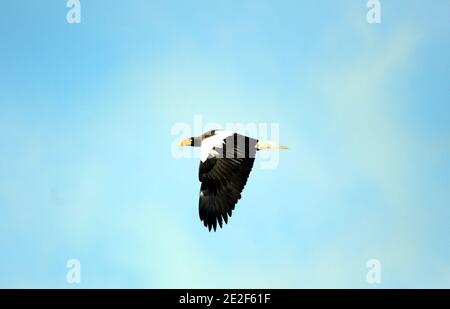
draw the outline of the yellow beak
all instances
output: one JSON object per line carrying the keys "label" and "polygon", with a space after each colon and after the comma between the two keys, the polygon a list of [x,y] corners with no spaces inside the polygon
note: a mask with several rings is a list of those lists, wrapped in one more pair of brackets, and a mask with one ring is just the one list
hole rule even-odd
{"label": "yellow beak", "polygon": [[180,145],[180,147],[191,146],[191,140],[190,138],[186,138],[186,139],[181,140]]}

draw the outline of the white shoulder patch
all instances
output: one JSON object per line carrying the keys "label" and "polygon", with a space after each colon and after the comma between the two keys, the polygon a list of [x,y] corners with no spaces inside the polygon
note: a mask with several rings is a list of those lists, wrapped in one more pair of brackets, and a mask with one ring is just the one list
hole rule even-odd
{"label": "white shoulder patch", "polygon": [[222,148],[225,139],[233,134],[232,132],[223,130],[216,130],[215,135],[209,137],[203,140],[201,144],[200,155],[200,159],[203,163],[204,162],[206,161],[209,155],[215,156],[218,155],[218,152],[214,151],[213,148]]}

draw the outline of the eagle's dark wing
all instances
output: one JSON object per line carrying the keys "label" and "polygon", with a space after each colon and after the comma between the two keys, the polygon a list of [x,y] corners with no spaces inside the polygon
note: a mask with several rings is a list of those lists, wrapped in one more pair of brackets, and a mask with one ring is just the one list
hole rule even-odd
{"label": "eagle's dark wing", "polygon": [[211,156],[204,162],[200,162],[199,175],[199,179],[201,182],[199,205],[199,212],[200,218],[207,228],[216,230],[218,222],[221,228],[223,221],[227,224],[228,216],[231,216],[237,202],[241,197],[241,193],[245,186],[249,175],[253,166],[255,157],[257,140],[240,135],[234,134],[226,139],[223,148],[214,148],[220,155]]}

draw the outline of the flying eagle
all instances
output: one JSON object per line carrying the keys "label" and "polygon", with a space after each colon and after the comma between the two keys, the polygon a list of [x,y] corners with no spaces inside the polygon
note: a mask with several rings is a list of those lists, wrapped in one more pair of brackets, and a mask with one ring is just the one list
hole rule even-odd
{"label": "flying eagle", "polygon": [[212,227],[216,232],[217,222],[222,229],[222,224],[228,222],[228,216],[231,216],[237,202],[241,197],[241,193],[245,186],[255,160],[256,151],[274,149],[287,149],[287,147],[276,144],[270,141],[262,141],[235,133],[223,130],[211,130],[199,136],[183,139],[180,143],[181,147],[189,146],[196,147],[200,147],[200,155],[199,180],[201,184],[199,202],[199,215],[205,226],[211,231]]}

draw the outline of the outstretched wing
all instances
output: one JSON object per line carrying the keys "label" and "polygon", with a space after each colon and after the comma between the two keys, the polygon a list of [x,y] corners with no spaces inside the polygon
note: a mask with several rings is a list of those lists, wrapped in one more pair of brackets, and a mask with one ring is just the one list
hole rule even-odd
{"label": "outstretched wing", "polygon": [[221,146],[214,147],[206,161],[200,162],[199,177],[201,184],[199,203],[199,215],[204,224],[209,230],[217,228],[217,222],[221,228],[224,221],[227,224],[229,215],[230,218],[237,202],[241,197],[241,193],[245,186],[254,163],[257,140],[240,135],[235,134],[226,138]]}

